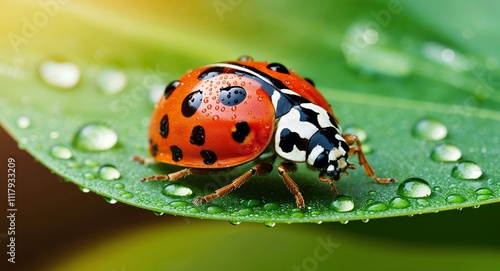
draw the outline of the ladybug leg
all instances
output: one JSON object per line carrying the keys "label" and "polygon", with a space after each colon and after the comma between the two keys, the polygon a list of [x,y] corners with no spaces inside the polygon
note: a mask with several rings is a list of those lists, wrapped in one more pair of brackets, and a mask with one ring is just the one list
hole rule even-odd
{"label": "ladybug leg", "polygon": [[186,169],[179,170],[179,171],[164,175],[165,174],[154,175],[148,176],[141,179],[142,182],[155,181],[174,181],[192,174],[191,169],[189,168],[184,168]]}
{"label": "ladybug leg", "polygon": [[318,177],[321,182],[324,182],[330,185],[334,196],[338,196],[339,195],[338,191],[335,186],[332,180],[328,178],[322,174],[321,173]]}
{"label": "ladybug leg", "polygon": [[238,188],[251,178],[252,176],[257,175],[266,175],[270,173],[273,168],[272,164],[266,163],[259,163],[261,164],[254,165],[251,169],[235,179],[229,184],[222,187],[218,189],[213,193],[205,196],[199,197],[194,200],[194,203],[198,205],[199,204],[210,201],[216,198],[221,197],[229,193]]}
{"label": "ladybug leg", "polygon": [[148,158],[137,155],[134,155],[129,159],[136,162],[140,164],[144,164],[149,165],[155,164],[157,162],[152,158]]}
{"label": "ladybug leg", "polygon": [[[356,154],[358,155],[358,161],[360,165],[364,167],[364,172],[365,170],[366,175],[370,177],[378,183],[394,183],[396,180],[393,178],[380,178],[375,176],[375,172],[374,170],[368,162],[362,150],[362,145],[357,136],[355,135],[348,134],[344,134],[343,137],[346,141],[346,142],[350,147],[349,156]],[[357,146],[350,146],[355,143],[356,143]]]}
{"label": "ladybug leg", "polygon": [[305,205],[304,200],[299,190],[297,185],[289,175],[288,173],[292,173],[292,172],[296,171],[297,168],[295,163],[287,162],[285,162],[278,165],[278,171],[282,179],[289,190],[295,197],[296,201],[297,208],[304,209]]}

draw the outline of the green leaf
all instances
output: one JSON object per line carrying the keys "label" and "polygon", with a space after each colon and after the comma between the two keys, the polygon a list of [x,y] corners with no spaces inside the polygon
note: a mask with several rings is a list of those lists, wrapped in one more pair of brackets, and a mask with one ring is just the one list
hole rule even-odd
{"label": "green leaf", "polygon": [[[223,15],[209,2],[190,7],[189,12],[181,7],[165,16],[153,6],[145,8],[143,16],[128,18],[129,9],[116,12],[89,4],[63,6],[47,27],[33,26],[40,34],[35,37],[22,36],[26,25],[6,33],[7,37],[21,36],[22,41],[9,39],[1,55],[2,73],[1,122],[23,148],[53,171],[82,189],[100,194],[111,202],[118,201],[156,212],[237,222],[263,222],[270,226],[278,223],[342,221],[427,213],[473,206],[500,201],[499,171],[496,164],[500,159],[497,133],[500,98],[495,94],[496,58],[482,58],[472,53],[487,53],[487,47],[470,47],[471,40],[448,36],[446,23],[438,30],[428,30],[417,15],[430,6],[403,3],[404,12],[394,13],[377,30],[365,27],[378,20],[387,5],[372,3],[358,10],[342,2],[328,5],[323,11],[300,2],[289,6],[261,1],[255,7],[244,2]],[[199,206],[191,202],[196,197],[210,193],[250,168],[247,164],[228,173],[204,176],[192,176],[174,183],[140,183],[141,177],[179,170],[169,165],[143,166],[130,161],[132,155],[147,156],[147,134],[150,116],[155,106],[150,95],[181,75],[188,69],[222,60],[234,59],[245,53],[256,58],[282,62],[307,77],[311,77],[330,103],[346,130],[366,132],[365,150],[371,150],[367,157],[379,177],[395,177],[400,182],[393,184],[378,184],[366,176],[360,166],[335,184],[343,197],[335,199],[327,184],[317,181],[317,173],[301,165],[293,177],[305,198],[307,209],[303,211],[296,208],[293,196],[289,193],[276,172],[264,177],[256,177],[229,195]],[[460,161],[473,161],[481,168],[482,176],[473,180],[465,180],[451,176],[457,162],[434,161],[430,153],[442,143],[454,145],[461,151]],[[447,133],[445,138],[434,141],[415,135],[415,126],[421,119],[432,119],[445,126]],[[417,177],[426,182],[415,191],[402,191],[413,187],[403,181]],[[215,8],[215,13],[192,18],[187,13]],[[270,11],[278,6],[288,11],[278,15]],[[60,38],[68,35],[68,26],[81,32],[70,31],[73,39]],[[409,29],[402,27],[415,24],[422,26]],[[325,26],[338,22],[334,30]],[[29,7],[21,6],[23,12],[29,12]],[[299,12],[302,16],[300,22],[295,19]],[[331,12],[339,16],[327,16]]]}

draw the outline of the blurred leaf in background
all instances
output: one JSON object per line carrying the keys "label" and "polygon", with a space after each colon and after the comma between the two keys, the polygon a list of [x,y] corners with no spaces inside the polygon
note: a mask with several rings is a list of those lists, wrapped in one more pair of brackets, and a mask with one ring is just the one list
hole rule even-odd
{"label": "blurred leaf in background", "polygon": [[[242,221],[260,221],[270,226],[277,222],[305,222],[342,221],[434,212],[496,202],[500,193],[498,163],[500,156],[498,145],[499,97],[497,90],[498,64],[496,13],[499,5],[493,1],[467,2],[439,1],[317,1],[313,4],[300,1],[151,1],[138,3],[48,0],[44,1],[2,1],[0,70],[2,93],[0,100],[1,124],[23,148],[53,171],[87,191],[98,193],[111,202],[120,201],[157,212],[227,220],[237,224]],[[165,85],[191,68],[222,60],[231,60],[245,54],[260,60],[277,61],[313,80],[331,104],[346,130],[368,134],[365,144],[372,150],[368,158],[381,175],[390,175],[399,179],[400,183],[387,186],[376,185],[359,170],[338,182],[338,188],[355,206],[344,213],[325,186],[315,180],[315,174],[302,169],[294,175],[310,208],[300,213],[276,174],[251,181],[239,190],[215,203],[199,207],[190,203],[195,196],[211,192],[238,174],[188,179],[179,184],[192,192],[182,195],[173,193],[161,183],[141,184],[140,177],[172,170],[169,166],[145,167],[131,163],[128,159],[133,154],[146,155],[147,127],[156,99]],[[366,249],[367,242],[375,250],[380,248],[395,256],[392,245],[406,251],[412,246],[396,240],[409,232],[430,242],[410,251],[411,257],[439,255],[425,250],[446,231],[420,232],[438,214],[411,224],[402,219],[389,220],[387,227],[371,222],[366,226],[279,226],[269,234],[264,227],[242,226],[228,235],[223,225],[198,222],[188,226],[189,230],[173,234],[186,225],[163,225],[168,233],[151,226],[137,228],[132,236],[141,236],[143,252],[163,249],[162,244],[147,243],[160,235],[176,244],[199,246],[200,233],[213,237],[210,250],[234,246],[237,241],[247,245],[267,234],[275,237],[274,248],[253,250],[253,257],[267,257],[266,252],[275,255],[269,269],[291,269],[295,262],[304,269],[330,270],[333,265],[344,266],[342,253],[357,252],[376,263],[379,258]],[[467,243],[453,249],[441,243],[434,251],[447,250],[446,260],[468,262],[454,269],[472,265],[485,271],[499,248],[482,241],[474,244],[466,260],[460,251]],[[119,266],[107,264],[125,254],[117,246],[132,254],[128,239],[122,235],[99,247],[118,255],[89,262],[98,256],[89,254],[62,262],[59,270],[88,270],[84,262],[119,270]],[[148,270],[203,265],[211,260],[197,261],[184,255],[190,250],[173,250],[170,258],[149,260]],[[327,240],[332,227],[343,237],[332,238],[339,244],[330,257],[315,255],[319,240]],[[481,170],[473,169],[474,178],[452,174],[457,161],[475,161]],[[265,269],[264,262],[255,261],[240,267],[241,258],[220,258],[226,265],[218,268]],[[498,213],[492,206],[464,227],[477,226]],[[401,182],[411,177],[424,178],[423,190],[413,191]],[[287,255],[285,240],[305,232],[293,247],[308,247]],[[142,265],[148,253],[124,262],[125,271]],[[412,258],[400,253],[401,264]],[[385,270],[402,268],[386,263]],[[384,238],[391,238],[395,241],[378,244]],[[436,227],[457,226],[443,223]],[[431,261],[440,264],[438,256]]]}

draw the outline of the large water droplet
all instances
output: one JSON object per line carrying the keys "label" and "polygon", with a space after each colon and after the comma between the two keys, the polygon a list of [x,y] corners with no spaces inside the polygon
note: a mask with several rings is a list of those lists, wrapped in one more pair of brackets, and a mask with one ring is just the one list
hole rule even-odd
{"label": "large water droplet", "polygon": [[447,143],[444,143],[437,145],[432,151],[430,155],[431,158],[436,161],[443,162],[451,162],[458,161],[461,157],[462,154],[459,148],[453,145]]}
{"label": "large water droplet", "polygon": [[491,189],[487,188],[480,188],[476,190],[475,193],[477,196],[477,200],[478,200],[482,201],[487,200],[492,197],[494,193]]}
{"label": "large water droplet", "polygon": [[121,92],[124,89],[127,82],[127,78],[124,72],[120,70],[113,68],[109,68],[99,73],[96,79],[96,84],[99,89],[106,94],[111,95]]}
{"label": "large water droplet", "polygon": [[103,179],[104,180],[114,180],[119,179],[121,175],[119,170],[115,167],[111,165],[104,165],[100,167],[98,173],[99,178]]}
{"label": "large water droplet", "polygon": [[161,193],[166,196],[175,196],[182,197],[189,196],[193,194],[193,191],[188,187],[181,184],[174,183],[166,185],[162,190]]}
{"label": "large water droplet", "polygon": [[28,117],[24,116],[20,116],[17,120],[16,123],[18,128],[22,129],[26,129],[30,127],[31,123],[31,121]]}
{"label": "large water droplet", "polygon": [[399,197],[396,197],[390,200],[389,205],[391,208],[398,209],[403,209],[408,207],[411,205],[409,201],[407,199]]}
{"label": "large water droplet", "polygon": [[70,149],[64,146],[58,145],[56,145],[51,148],[49,153],[50,153],[51,156],[60,159],[69,159],[72,157],[72,153]]}
{"label": "large water droplet", "polygon": [[81,150],[88,151],[102,151],[110,149],[115,146],[118,140],[118,136],[114,130],[108,127],[103,124],[97,123],[92,123],[84,126],[77,132],[73,140],[73,145],[77,148]]}
{"label": "large water droplet", "polygon": [[330,205],[330,209],[340,212],[346,212],[350,211],[354,209],[354,202],[352,198],[348,196],[344,195],[338,195],[340,196],[336,196]]}
{"label": "large water droplet", "polygon": [[482,175],[482,171],[480,166],[475,163],[471,161],[465,161],[457,164],[452,170],[452,176],[459,179],[470,180],[477,179],[481,177]]}
{"label": "large water droplet", "polygon": [[417,137],[432,141],[436,141],[444,139],[447,135],[447,128],[440,122],[436,120],[432,119],[425,118],[417,122],[413,129],[413,135]]}
{"label": "large water droplet", "polygon": [[108,203],[113,204],[117,203],[117,200],[112,198],[106,197],[103,198],[108,202]]}
{"label": "large water droplet", "polygon": [[39,67],[39,74],[43,82],[51,86],[63,89],[69,89],[75,87],[79,82],[81,78],[81,73],[80,69],[76,64],[64,61],[46,60]]}
{"label": "large water droplet", "polygon": [[446,199],[446,201],[449,203],[461,203],[466,201],[466,199],[462,196],[458,194],[453,194],[449,195]]}
{"label": "large water droplet", "polygon": [[413,177],[414,178],[409,178],[402,182],[398,187],[398,193],[400,196],[414,198],[420,198],[427,197],[432,194],[430,185],[424,180],[419,178]]}
{"label": "large water droplet", "polygon": [[274,222],[264,222],[264,226],[272,228],[273,227],[275,227],[276,223]]}
{"label": "large water droplet", "polygon": [[214,205],[207,207],[207,210],[206,210],[208,214],[218,214],[224,212],[224,209],[218,206]]}

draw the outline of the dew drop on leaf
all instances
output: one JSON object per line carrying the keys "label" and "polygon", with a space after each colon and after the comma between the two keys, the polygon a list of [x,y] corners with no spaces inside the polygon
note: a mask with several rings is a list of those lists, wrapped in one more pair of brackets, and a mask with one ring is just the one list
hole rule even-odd
{"label": "dew drop on leaf", "polygon": [[118,140],[118,137],[115,131],[103,124],[97,123],[92,123],[84,126],[77,132],[73,140],[73,144],[77,149],[85,151],[101,151],[108,150],[115,146]]}
{"label": "dew drop on leaf", "polygon": [[384,211],[388,209],[388,206],[385,204],[381,202],[375,202],[368,206],[367,205],[367,210],[371,212],[377,212]]}
{"label": "dew drop on leaf", "polygon": [[72,157],[72,153],[70,149],[64,146],[60,145],[54,145],[50,150],[50,155],[55,158],[62,159],[66,160],[71,158]]}
{"label": "dew drop on leaf", "polygon": [[175,183],[174,183],[166,185],[162,190],[161,193],[166,196],[173,196],[182,197],[189,196],[193,194],[193,191],[188,187],[184,185]]}
{"label": "dew drop on leaf", "polygon": [[413,129],[413,135],[416,137],[431,141],[438,141],[444,139],[447,135],[447,130],[446,126],[437,120],[425,118],[418,121],[415,125]]}
{"label": "dew drop on leaf", "polygon": [[451,203],[461,203],[466,201],[466,199],[462,196],[458,194],[452,194],[446,197],[446,202]]}
{"label": "dew drop on leaf", "polygon": [[124,72],[118,69],[114,68],[109,68],[102,71],[97,75],[96,80],[96,84],[99,90],[108,95],[113,95],[121,92],[125,88],[127,81],[127,77]]}
{"label": "dew drop on leaf", "polygon": [[447,143],[443,143],[438,145],[431,151],[430,157],[434,160],[440,162],[453,162],[457,161],[461,158],[462,154],[460,149],[457,147],[453,145]]}
{"label": "dew drop on leaf", "polygon": [[407,179],[401,183],[398,187],[397,191],[400,196],[414,198],[422,198],[427,197],[432,194],[430,185],[424,180],[419,178],[413,177]]}
{"label": "dew drop on leaf", "polygon": [[396,198],[391,199],[389,203],[389,205],[391,208],[398,209],[403,209],[408,207],[411,205],[409,201],[407,199],[399,197],[394,197]]}
{"label": "dew drop on leaf", "polygon": [[17,127],[21,129],[25,129],[29,128],[31,124],[31,120],[27,117],[25,116],[21,116],[17,119],[16,123]]}
{"label": "dew drop on leaf", "polygon": [[275,227],[276,223],[274,222],[264,222],[264,226],[269,227],[270,228]]}
{"label": "dew drop on leaf", "polygon": [[99,178],[103,179],[104,180],[115,180],[120,178],[121,174],[119,170],[115,167],[111,165],[104,165],[99,168],[98,173]]}
{"label": "dew drop on leaf", "polygon": [[76,86],[80,82],[81,76],[81,70],[76,64],[66,61],[46,60],[40,64],[38,72],[42,81],[48,85],[54,87],[62,89],[70,89]]}
{"label": "dew drop on leaf", "polygon": [[351,197],[344,195],[339,195],[334,198],[330,205],[330,209],[340,212],[347,212],[353,210],[355,205],[353,200]]}
{"label": "dew drop on leaf", "polygon": [[480,178],[482,175],[482,171],[480,166],[475,163],[471,161],[465,161],[457,164],[452,170],[452,176],[458,179],[471,180]]}

